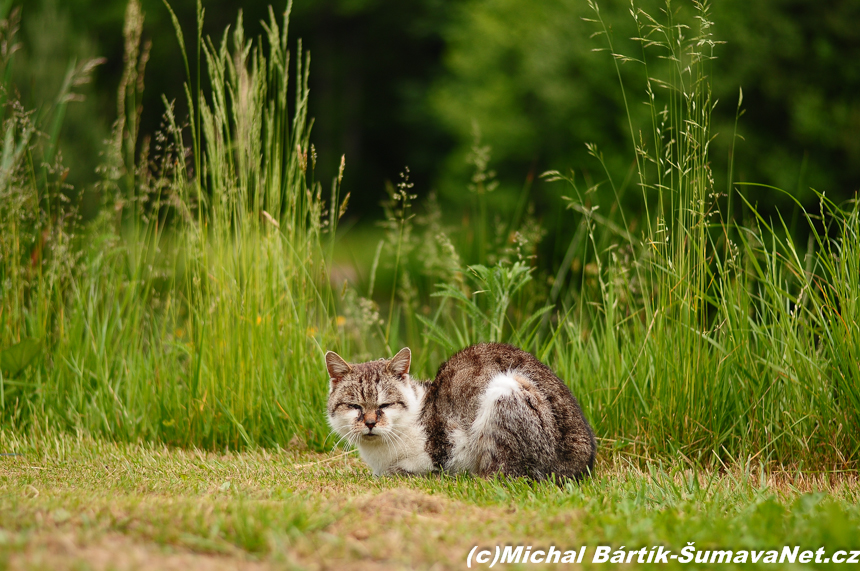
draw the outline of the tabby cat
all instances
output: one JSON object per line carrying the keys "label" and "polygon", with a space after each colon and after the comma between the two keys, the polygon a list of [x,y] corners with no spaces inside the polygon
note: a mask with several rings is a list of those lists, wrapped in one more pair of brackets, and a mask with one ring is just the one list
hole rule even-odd
{"label": "tabby cat", "polygon": [[482,476],[499,473],[536,479],[580,479],[591,474],[597,445],[592,431],[571,391],[550,369],[529,353],[507,344],[483,343],[468,347],[457,353],[441,366],[433,382],[420,382],[409,377],[411,353],[406,347],[390,359],[350,364],[333,352],[326,353],[326,363],[330,379],[328,417],[331,428],[350,444],[356,445],[363,459],[377,475],[402,473],[423,474],[435,471],[466,472]]}

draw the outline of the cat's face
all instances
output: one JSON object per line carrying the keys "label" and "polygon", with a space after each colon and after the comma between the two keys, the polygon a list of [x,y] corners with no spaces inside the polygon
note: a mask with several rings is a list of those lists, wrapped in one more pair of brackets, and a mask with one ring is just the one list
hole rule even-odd
{"label": "cat's face", "polygon": [[398,420],[403,420],[410,412],[410,393],[403,390],[412,355],[407,348],[402,350],[390,360],[381,360],[355,364],[349,364],[334,352],[326,353],[326,364],[330,379],[330,390],[328,402],[328,420],[333,429],[351,445],[371,445],[377,442],[389,442],[397,439]]}

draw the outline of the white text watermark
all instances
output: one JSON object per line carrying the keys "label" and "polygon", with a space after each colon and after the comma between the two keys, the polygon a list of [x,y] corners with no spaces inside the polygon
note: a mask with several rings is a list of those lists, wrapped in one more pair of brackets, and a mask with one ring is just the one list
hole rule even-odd
{"label": "white text watermark", "polygon": [[795,545],[762,550],[697,548],[694,542],[688,542],[686,546],[677,551],[661,546],[647,546],[635,549],[627,549],[624,545],[618,548],[602,545],[591,548],[584,546],[561,548],[555,546],[537,547],[522,545],[498,545],[491,547],[474,546],[467,556],[467,567],[493,567],[498,564],[557,563],[581,563],[585,561],[593,563],[651,563],[656,564],[674,562],[683,563],[773,563],[777,564],[796,563],[860,563],[860,550],[849,550],[845,549],[829,550],[824,547],[805,549]]}

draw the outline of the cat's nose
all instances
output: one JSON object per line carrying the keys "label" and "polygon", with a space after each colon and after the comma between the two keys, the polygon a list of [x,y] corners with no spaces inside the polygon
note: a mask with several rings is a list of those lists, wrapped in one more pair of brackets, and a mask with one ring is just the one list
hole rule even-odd
{"label": "cat's nose", "polygon": [[377,421],[377,416],[375,412],[369,412],[364,415],[364,422],[367,427],[371,429],[376,425]]}

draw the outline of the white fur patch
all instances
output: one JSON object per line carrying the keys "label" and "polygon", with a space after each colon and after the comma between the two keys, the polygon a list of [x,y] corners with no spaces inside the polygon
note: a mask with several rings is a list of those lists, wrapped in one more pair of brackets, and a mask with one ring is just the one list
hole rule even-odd
{"label": "white fur patch", "polygon": [[446,465],[446,469],[453,472],[469,472],[473,471],[474,465],[474,455],[470,433],[458,427],[450,430],[449,434],[452,446],[451,453]]}
{"label": "white fur patch", "polygon": [[492,401],[495,401],[502,397],[512,395],[515,391],[521,389],[520,384],[512,372],[498,374],[491,379],[482,398],[482,407]]}
{"label": "white fur patch", "polygon": [[498,414],[498,408],[497,401],[502,398],[512,396],[521,390],[522,386],[513,373],[499,373],[491,379],[484,393],[481,398],[478,413],[472,426],[472,432],[483,432],[489,428],[491,424],[496,421]]}
{"label": "white fur patch", "polygon": [[425,450],[426,436],[418,421],[425,389],[422,385],[412,382],[408,379],[398,387],[406,408],[391,408],[384,411],[388,418],[386,425],[377,425],[373,431],[374,437],[367,437],[367,428],[359,427],[360,435],[356,431],[356,425],[348,413],[329,418],[330,424],[340,435],[356,445],[362,458],[377,476],[402,470],[406,472],[417,474],[430,472],[433,468],[432,461]]}
{"label": "white fur patch", "polygon": [[446,469],[457,472],[482,472],[482,461],[492,456],[495,446],[492,436],[503,421],[499,413],[498,401],[503,398],[510,397],[516,398],[529,381],[524,377],[514,372],[498,373],[491,379],[480,398],[477,415],[467,431],[457,428],[451,430],[452,449],[450,458],[446,465]]}

